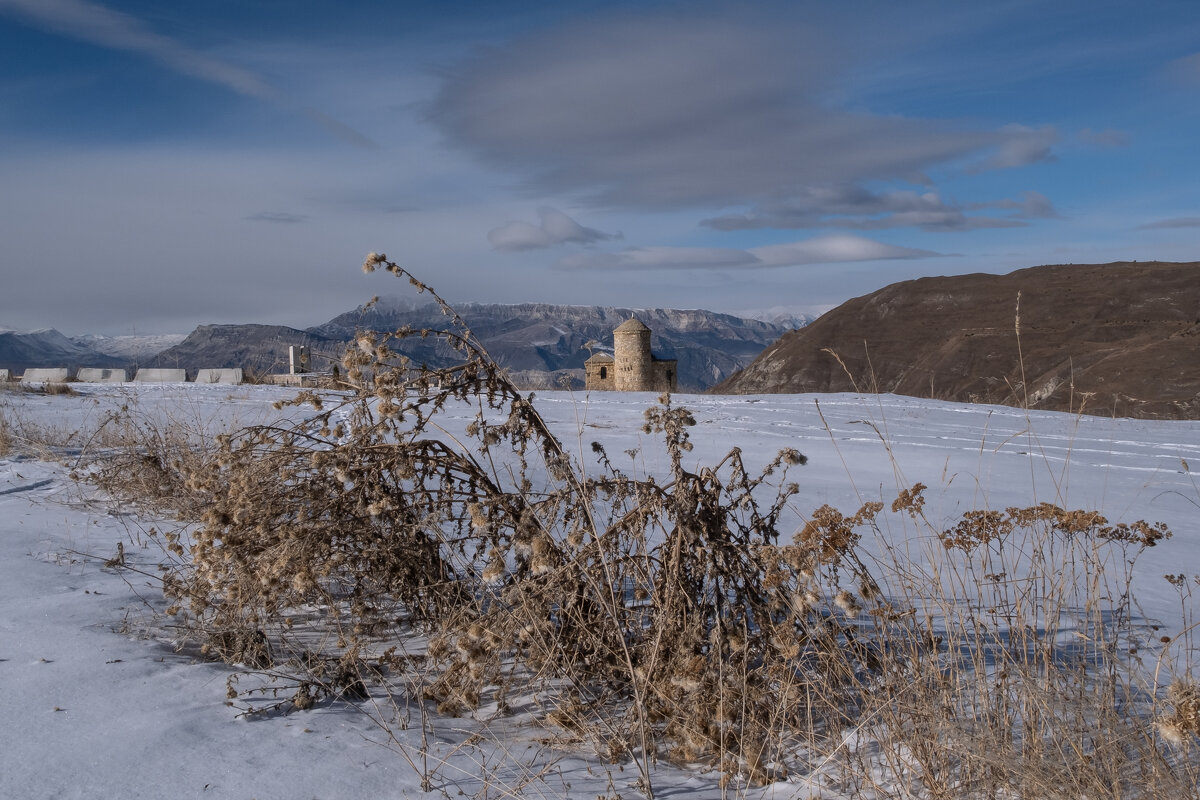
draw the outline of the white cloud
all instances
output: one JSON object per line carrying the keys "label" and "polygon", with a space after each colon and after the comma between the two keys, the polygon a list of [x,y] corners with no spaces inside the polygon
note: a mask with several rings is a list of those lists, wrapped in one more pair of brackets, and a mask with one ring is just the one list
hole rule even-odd
{"label": "white cloud", "polygon": [[594,252],[575,254],[560,259],[555,265],[556,269],[634,271],[684,269],[693,270],[736,269],[753,269],[830,263],[938,257],[944,255],[932,251],[895,246],[852,235],[830,235],[803,241],[748,249],[653,247],[627,249],[616,253]]}
{"label": "white cloud", "polygon": [[819,263],[846,262],[937,257],[943,254],[926,250],[896,246],[853,235],[831,235],[798,242],[754,248],[750,250],[765,266],[788,266]]}
{"label": "white cloud", "polygon": [[543,207],[538,210],[540,223],[536,225],[521,221],[511,221],[488,232],[488,239],[495,250],[512,252],[545,248],[568,243],[587,244],[620,238],[620,234],[609,234],[595,229],[584,227],[562,211],[551,207]]}

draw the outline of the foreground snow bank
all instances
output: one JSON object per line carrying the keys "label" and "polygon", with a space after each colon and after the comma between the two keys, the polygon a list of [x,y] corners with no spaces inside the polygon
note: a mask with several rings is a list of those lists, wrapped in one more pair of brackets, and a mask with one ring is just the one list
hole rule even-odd
{"label": "foreground snow bank", "polygon": [[[69,466],[32,458],[26,442],[0,457],[0,732],[0,797],[279,797],[408,796],[420,793],[420,774],[384,744],[381,730],[349,704],[331,705],[288,716],[242,718],[222,703],[229,669],[175,651],[167,643],[138,637],[151,610],[161,606],[154,579],[159,553],[146,534],[158,521],[138,508],[114,508],[71,481]],[[1142,614],[1172,633],[1183,624],[1177,595],[1162,578],[1200,562],[1200,540],[1193,525],[1199,493],[1186,464],[1200,464],[1200,423],[1111,420],[952,404],[910,398],[835,396],[680,397],[695,414],[692,460],[710,465],[733,446],[742,448],[750,468],[766,463],[781,447],[794,447],[809,456],[809,465],[795,473],[802,490],[792,502],[797,526],[813,508],[825,504],[851,511],[865,500],[888,500],[918,480],[929,486],[927,516],[949,523],[967,510],[1047,502],[1102,511],[1111,521],[1163,520],[1175,531],[1175,539],[1144,554],[1136,579]],[[91,445],[70,432],[94,430],[111,410],[124,409],[210,433],[277,417],[271,403],[291,393],[266,387],[87,387],[76,396],[0,396],[0,413],[12,428],[36,433],[56,448],[42,452],[67,460]],[[454,794],[522,788],[530,796],[631,794],[636,772],[540,745],[540,732],[513,730],[512,747],[536,749],[545,774],[513,773],[505,754],[475,745],[450,721],[438,725],[428,748],[432,761],[444,764],[436,781]],[[600,441],[614,458],[627,451],[631,470],[662,475],[667,466],[657,441],[640,433],[643,410],[655,401],[650,395],[544,393],[536,403],[561,439],[588,464],[591,441]],[[721,796],[714,777],[663,767],[654,779],[659,792]],[[820,775],[795,775],[787,781],[748,793],[806,797],[820,784]],[[120,545],[132,570],[104,566]],[[472,411],[453,408],[447,413],[465,425]]]}

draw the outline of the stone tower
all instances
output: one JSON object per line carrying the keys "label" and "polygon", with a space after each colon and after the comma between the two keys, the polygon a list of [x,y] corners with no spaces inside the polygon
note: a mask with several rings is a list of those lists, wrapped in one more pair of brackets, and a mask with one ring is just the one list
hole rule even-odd
{"label": "stone tower", "polygon": [[649,328],[632,316],[614,330],[615,387],[616,391],[650,391],[653,377],[652,358],[650,342],[651,332]]}
{"label": "stone tower", "polygon": [[675,392],[677,384],[677,360],[655,358],[651,351],[651,330],[634,317],[623,323],[614,330],[614,354],[596,353],[585,362],[586,387],[590,391],[640,391]]}

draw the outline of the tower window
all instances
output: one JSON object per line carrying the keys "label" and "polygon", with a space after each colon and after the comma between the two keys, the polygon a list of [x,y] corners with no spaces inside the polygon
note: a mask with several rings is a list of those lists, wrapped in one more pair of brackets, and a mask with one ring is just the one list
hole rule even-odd
{"label": "tower window", "polygon": [[599,376],[601,380],[606,380],[608,376],[607,375],[607,367],[601,367],[600,370]]}

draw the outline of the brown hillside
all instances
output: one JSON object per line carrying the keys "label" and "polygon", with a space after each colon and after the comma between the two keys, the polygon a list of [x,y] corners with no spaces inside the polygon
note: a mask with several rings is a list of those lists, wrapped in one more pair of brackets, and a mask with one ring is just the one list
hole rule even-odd
{"label": "brown hillside", "polygon": [[1200,263],[1125,262],[1102,265],[1060,265],[1029,268],[1001,276],[985,274],[925,278],[893,284],[871,294],[848,301],[807,326],[787,334],[764,351],[750,366],[715,387],[712,392],[755,393],[862,391],[887,392],[959,401],[1028,405],[1033,408],[1136,417],[1200,418]]}

